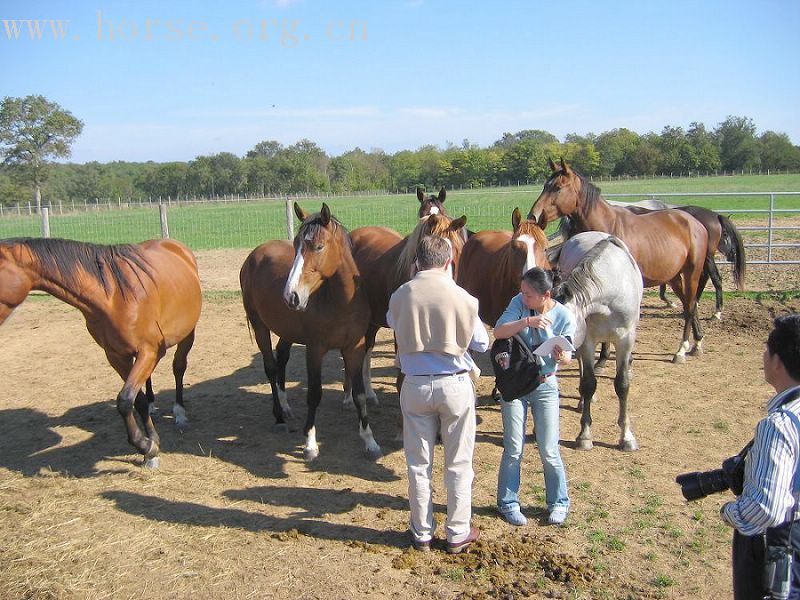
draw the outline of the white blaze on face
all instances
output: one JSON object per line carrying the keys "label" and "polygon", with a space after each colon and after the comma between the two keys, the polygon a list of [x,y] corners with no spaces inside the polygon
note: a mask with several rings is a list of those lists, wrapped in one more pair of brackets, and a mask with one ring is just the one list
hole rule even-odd
{"label": "white blaze on face", "polygon": [[431,206],[429,209],[429,215],[432,215],[439,214],[439,208],[435,206]]}
{"label": "white blaze on face", "polygon": [[527,248],[525,264],[523,268],[523,274],[533,267],[537,266],[534,252],[536,241],[529,235],[523,233],[517,240],[525,244],[526,248]]}
{"label": "white blaze on face", "polygon": [[[287,282],[283,294],[284,300],[289,303],[292,293],[298,293],[299,297],[303,295],[298,292],[299,281],[303,271],[304,261],[302,253],[302,248],[299,248],[296,253],[294,261],[288,276]],[[301,306],[303,303],[301,299]]]}

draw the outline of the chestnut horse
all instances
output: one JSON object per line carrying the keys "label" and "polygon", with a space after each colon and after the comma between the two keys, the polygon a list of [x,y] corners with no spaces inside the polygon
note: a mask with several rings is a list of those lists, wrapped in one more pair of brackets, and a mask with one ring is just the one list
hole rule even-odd
{"label": "chestnut horse", "polygon": [[[160,440],[151,417],[149,407],[153,400],[151,374],[169,347],[177,345],[173,361],[173,371],[176,387],[176,401],[173,409],[176,427],[183,430],[187,423],[183,401],[183,379],[201,308],[201,289],[195,257],[188,248],[174,240],[152,240],[139,243],[106,246],[61,239],[21,239],[0,240],[0,325],[33,289],[44,291],[77,308],[83,313],[89,333],[105,352],[108,361],[125,382],[116,399],[117,409],[125,424],[129,441],[144,458],[144,466],[156,468],[159,464]],[[144,428],[143,434],[133,413],[134,406]]]}
{"label": "chestnut horse", "polygon": [[422,189],[418,187],[416,191],[417,197],[420,204],[418,215],[419,218],[433,214],[440,214],[447,215],[444,205],[446,198],[446,189],[442,187],[437,196],[430,194],[426,196]]}
{"label": "chestnut horse", "polygon": [[[375,459],[381,456],[381,449],[375,441],[368,421],[362,375],[365,352],[365,334],[369,320],[369,304],[359,271],[353,259],[350,235],[323,202],[320,213],[306,214],[296,202],[293,209],[302,222],[293,243],[286,240],[271,240],[255,248],[246,259],[240,271],[240,281],[245,312],[263,359],[264,369],[271,386],[276,431],[288,429],[286,422],[292,415],[286,396],[285,371],[293,343],[305,344],[308,382],[304,456],[308,462],[319,456],[315,425],[315,417],[322,393],[321,373],[323,356],[331,349],[341,349],[348,388],[352,385],[358,416],[359,430],[368,458]],[[271,331],[279,338],[276,349],[277,357],[273,354]]]}
{"label": "chestnut horse", "polygon": [[544,231],[532,220],[522,220],[520,210],[515,207],[511,219],[513,231],[495,230],[484,230],[473,235],[464,245],[458,266],[457,283],[479,300],[479,314],[482,321],[493,328],[512,298],[519,292],[519,287],[522,276],[527,270],[535,266],[539,266],[549,270],[551,267],[546,255],[548,242]]}
{"label": "chestnut horse", "polygon": [[457,219],[438,213],[421,218],[413,231],[403,239],[396,231],[384,227],[370,226],[359,227],[351,232],[353,243],[353,256],[365,282],[370,308],[369,312],[370,320],[366,336],[367,352],[364,364],[364,381],[368,396],[376,399],[371,382],[370,364],[371,354],[377,333],[381,327],[387,327],[386,318],[390,296],[399,286],[411,279],[413,275],[417,244],[424,235],[439,235],[450,240],[453,250],[453,267],[457,268],[464,242],[463,231],[467,219],[465,215]]}
{"label": "chestnut horse", "polygon": [[[599,189],[570,167],[562,159],[559,167],[549,160],[552,173],[545,183],[543,190],[531,208],[528,217],[536,220],[543,229],[552,220],[568,214],[578,231],[605,231],[622,240],[627,246],[641,270],[645,287],[669,283],[683,305],[684,324],[682,342],[672,361],[677,363],[684,362],[687,351],[693,355],[702,353],[702,331],[697,314],[697,292],[707,253],[708,237],[706,230],[695,218],[680,210],[668,209],[641,215],[637,215],[626,209],[610,205],[601,197]],[[692,349],[689,342],[690,328],[694,336],[695,344]]]}

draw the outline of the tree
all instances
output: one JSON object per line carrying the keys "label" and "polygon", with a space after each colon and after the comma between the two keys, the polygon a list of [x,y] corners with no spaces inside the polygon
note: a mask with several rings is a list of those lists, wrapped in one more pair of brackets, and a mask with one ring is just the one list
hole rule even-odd
{"label": "tree", "polygon": [[713,133],[707,131],[703,123],[692,122],[690,125],[686,135],[691,151],[692,169],[704,173],[713,173],[719,170],[721,164],[718,145]]}
{"label": "tree", "polygon": [[766,170],[790,170],[795,171],[800,168],[800,148],[792,145],[787,134],[770,131],[766,131],[759,137],[760,149],[761,167]]}
{"label": "tree", "polygon": [[23,98],[5,97],[0,105],[0,152],[4,164],[16,167],[33,188],[37,212],[41,210],[41,186],[46,177],[49,158],[66,158],[70,156],[71,146],[76,137],[82,132],[84,123],[55,103],[40,95],[33,95]]}
{"label": "tree", "polygon": [[729,116],[724,122],[720,123],[715,132],[719,141],[721,165],[724,170],[731,171],[759,168],[760,164],[760,151],[758,142],[755,136],[756,128],[751,118],[743,117]]}

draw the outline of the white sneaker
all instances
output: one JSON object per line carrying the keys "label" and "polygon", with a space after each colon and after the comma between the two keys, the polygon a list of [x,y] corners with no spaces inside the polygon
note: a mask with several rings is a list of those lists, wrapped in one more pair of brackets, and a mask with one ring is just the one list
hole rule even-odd
{"label": "white sneaker", "polygon": [[568,508],[564,506],[556,506],[550,511],[548,520],[549,524],[556,525],[563,525],[567,517],[568,512]]}

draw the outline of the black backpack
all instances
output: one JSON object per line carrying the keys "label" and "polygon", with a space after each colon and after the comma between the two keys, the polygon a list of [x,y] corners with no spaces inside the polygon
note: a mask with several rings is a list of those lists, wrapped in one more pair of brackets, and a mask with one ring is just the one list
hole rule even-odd
{"label": "black backpack", "polygon": [[496,386],[502,395],[503,399],[508,401],[519,398],[529,393],[537,388],[541,382],[540,373],[541,368],[539,360],[519,335],[504,339],[496,339],[492,345],[490,352],[490,358],[496,381]]}

